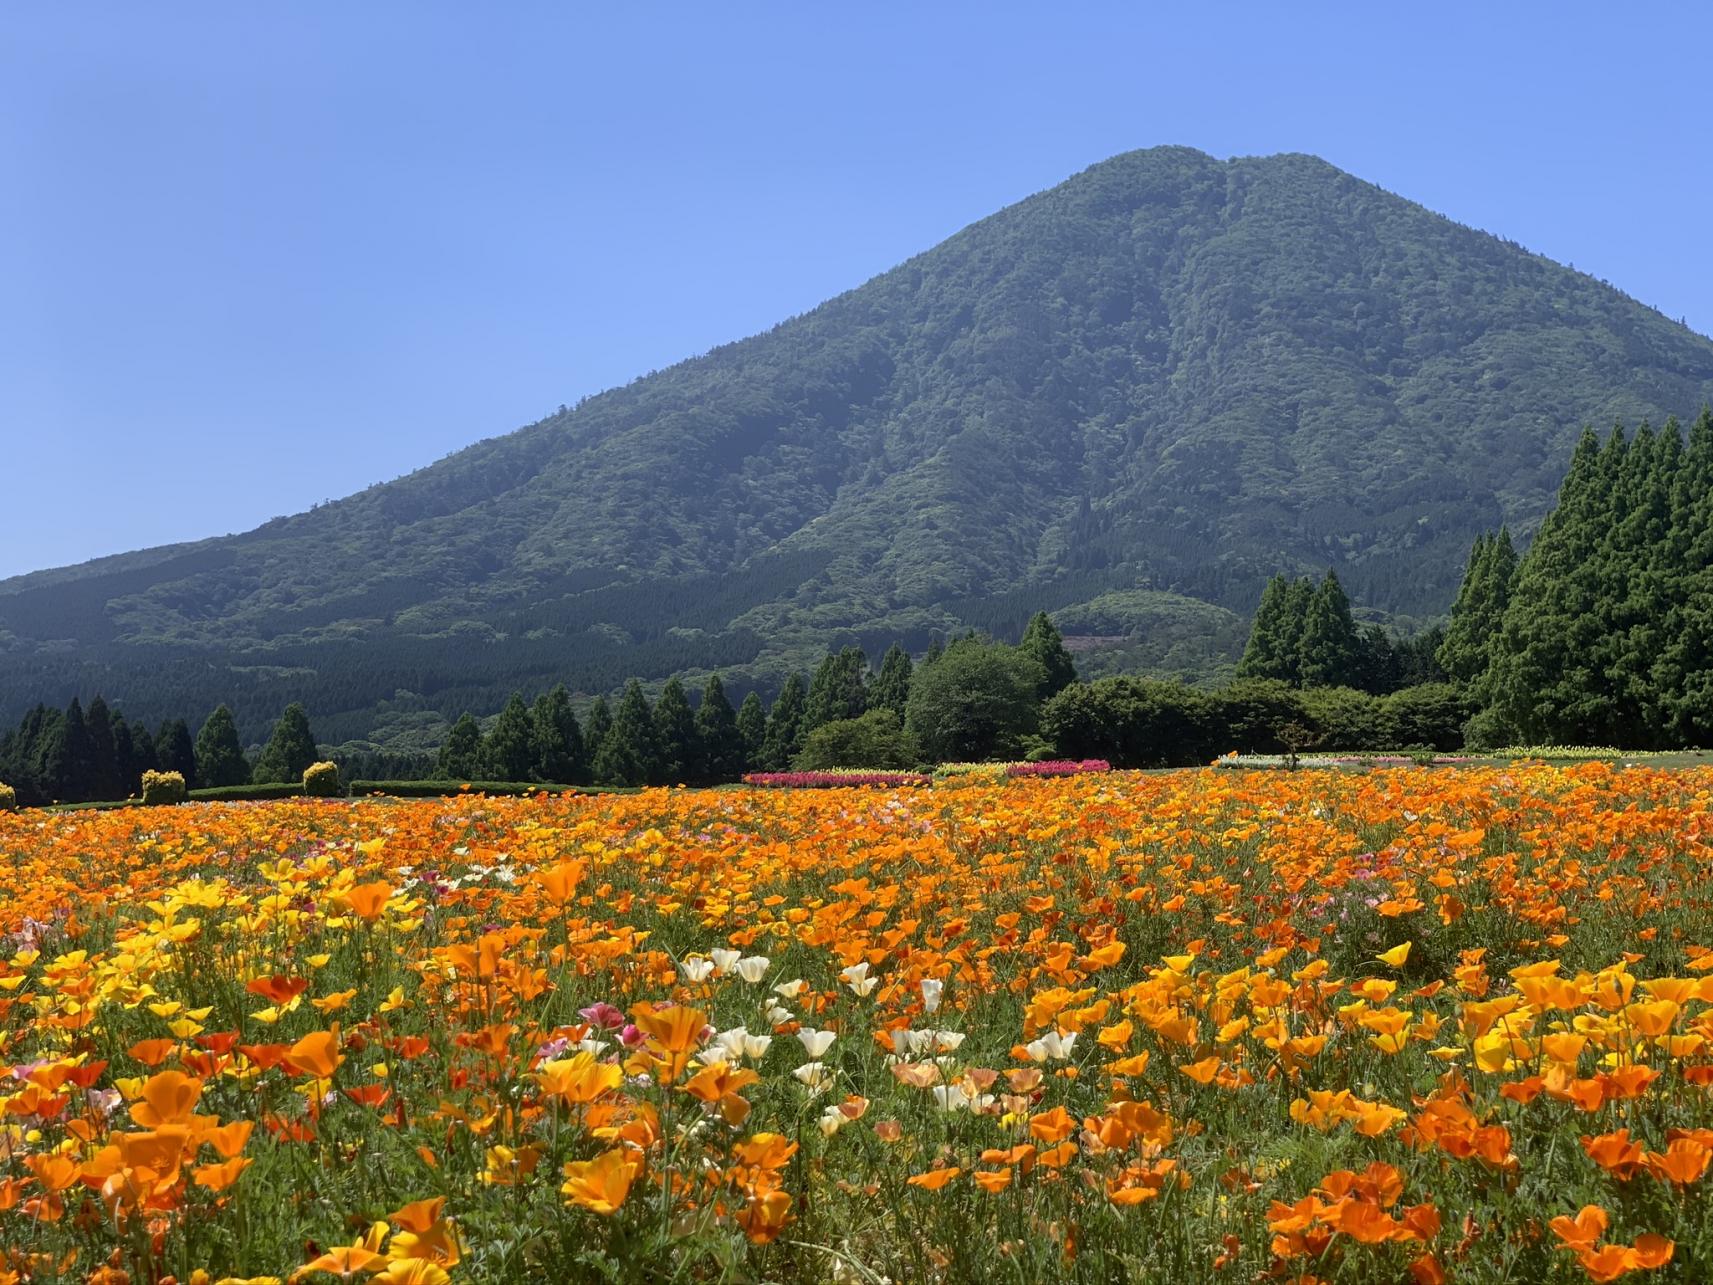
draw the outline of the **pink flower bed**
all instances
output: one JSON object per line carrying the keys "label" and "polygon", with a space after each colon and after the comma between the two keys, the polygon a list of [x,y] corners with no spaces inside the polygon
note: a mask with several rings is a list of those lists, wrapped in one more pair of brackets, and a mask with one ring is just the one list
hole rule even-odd
{"label": "pink flower bed", "polygon": [[1107,760],[1092,759],[1079,761],[1063,760],[1012,764],[1005,770],[1008,777],[1058,777],[1089,773],[1103,773],[1111,770],[1111,765]]}
{"label": "pink flower bed", "polygon": [[820,788],[869,786],[890,787],[930,785],[932,779],[925,774],[905,772],[861,772],[807,771],[798,772],[749,773],[742,778],[745,784],[778,788]]}

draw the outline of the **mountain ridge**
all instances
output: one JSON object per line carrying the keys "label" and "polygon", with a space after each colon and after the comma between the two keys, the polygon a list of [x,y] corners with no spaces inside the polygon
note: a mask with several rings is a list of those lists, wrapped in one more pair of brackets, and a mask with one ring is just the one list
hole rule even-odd
{"label": "mountain ridge", "polygon": [[[1445,609],[1473,532],[1508,521],[1525,533],[1546,509],[1580,425],[1691,414],[1713,396],[1713,343],[1604,284],[1299,154],[1220,161],[1188,148],[1125,152],[968,226],[925,252],[769,330],[710,350],[356,494],[237,534],[122,554],[0,581],[0,643],[81,690],[139,650],[266,665],[275,652],[459,638],[491,648],[560,638],[569,652],[753,634],[758,649],[738,663],[758,682],[828,642],[1011,626],[1025,599],[1066,608],[1113,591],[1174,593],[1245,614],[1268,574],[1336,565],[1371,612],[1419,619]],[[0,679],[0,705],[20,698]]]}

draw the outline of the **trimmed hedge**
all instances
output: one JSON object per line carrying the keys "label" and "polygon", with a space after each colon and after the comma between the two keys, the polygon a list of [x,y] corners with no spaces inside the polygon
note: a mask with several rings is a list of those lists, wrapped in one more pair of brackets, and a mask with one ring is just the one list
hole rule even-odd
{"label": "trimmed hedge", "polygon": [[9,811],[17,809],[15,788],[0,782],[0,811]]}
{"label": "trimmed hedge", "polygon": [[193,801],[221,802],[226,801],[262,801],[303,796],[302,783],[289,783],[261,784],[256,783],[199,789],[190,791],[188,797]]}
{"label": "trimmed hedge", "polygon": [[539,793],[589,793],[588,788],[533,782],[445,781],[373,781],[359,780],[351,782],[349,792],[353,796],[380,794],[404,798],[445,797],[466,793],[494,796],[527,796]]}

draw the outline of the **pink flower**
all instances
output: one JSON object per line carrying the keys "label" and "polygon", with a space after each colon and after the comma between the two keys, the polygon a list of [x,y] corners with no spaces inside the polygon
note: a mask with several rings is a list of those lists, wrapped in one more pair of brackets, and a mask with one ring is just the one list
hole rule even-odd
{"label": "pink flower", "polygon": [[579,1015],[592,1025],[603,1030],[616,1030],[626,1025],[624,1014],[621,1010],[606,1002],[602,1001],[579,1011]]}

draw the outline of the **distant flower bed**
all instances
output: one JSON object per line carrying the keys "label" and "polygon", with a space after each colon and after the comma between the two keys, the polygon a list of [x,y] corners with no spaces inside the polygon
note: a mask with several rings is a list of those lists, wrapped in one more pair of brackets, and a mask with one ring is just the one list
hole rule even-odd
{"label": "distant flower bed", "polygon": [[[1352,753],[1348,754],[1302,754],[1297,757],[1298,768],[1339,768],[1425,766],[1449,766],[1477,761],[1475,756],[1450,754],[1419,754]],[[1232,752],[1214,760],[1211,766],[1218,768],[1281,768],[1288,764],[1287,756],[1282,754],[1239,754]]]}
{"label": "distant flower bed", "polygon": [[750,773],[741,778],[748,785],[777,788],[821,788],[870,786],[889,787],[928,785],[933,779],[924,773],[832,769],[823,771]]}
{"label": "distant flower bed", "polygon": [[1005,769],[1005,775],[1012,778],[1035,777],[1060,777],[1084,774],[1109,772],[1112,766],[1107,760],[1091,759],[1082,761],[1064,760],[1008,764]]}
{"label": "distant flower bed", "polygon": [[1534,745],[1530,746],[1509,746],[1486,752],[1483,757],[1501,759],[1524,759],[1548,761],[1584,761],[1607,760],[1644,761],[1669,755],[1681,755],[1683,751],[1624,750],[1607,746],[1569,746]]}

